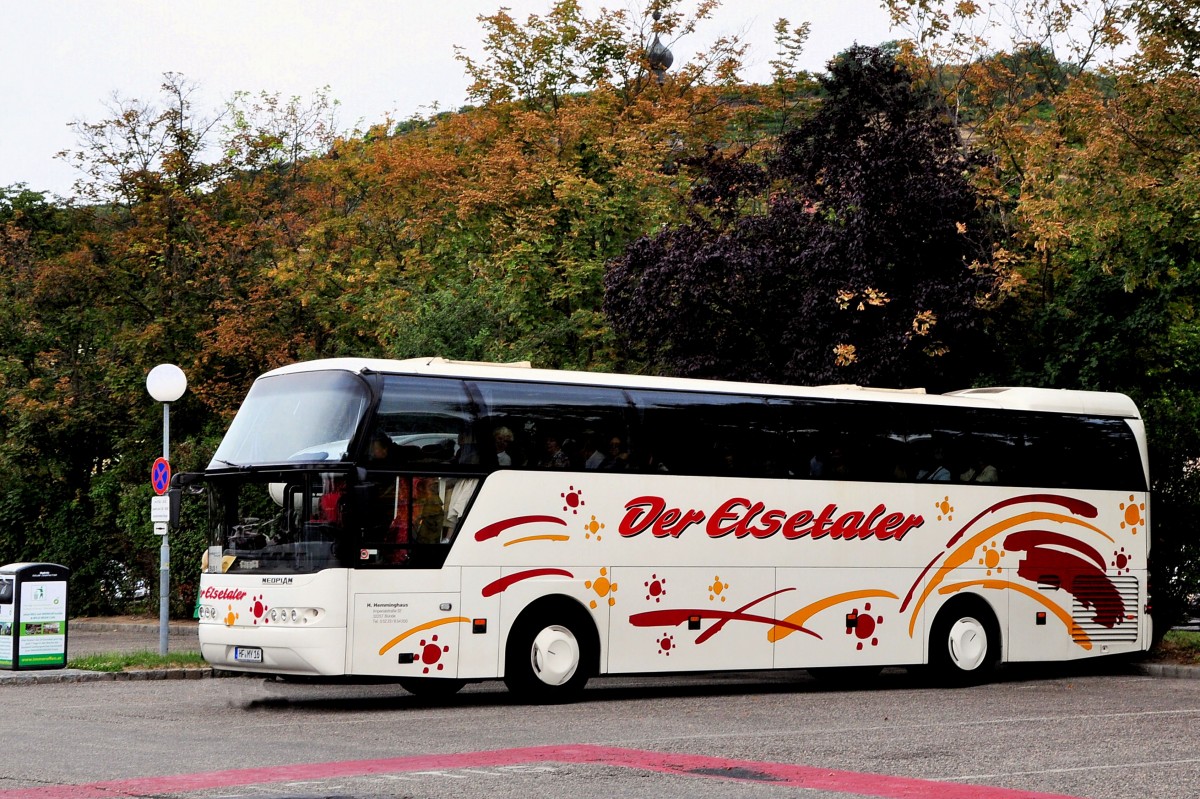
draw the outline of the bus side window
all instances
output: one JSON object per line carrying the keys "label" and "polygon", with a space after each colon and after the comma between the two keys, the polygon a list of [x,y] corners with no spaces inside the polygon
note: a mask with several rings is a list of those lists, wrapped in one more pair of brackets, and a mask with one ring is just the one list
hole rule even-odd
{"label": "bus side window", "polygon": [[356,487],[358,506],[363,509],[362,538],[362,549],[368,559],[378,563],[397,565],[411,562],[417,547],[442,543],[445,520],[445,508],[441,495],[442,479],[437,477],[414,477],[384,473],[368,473],[368,479]]}
{"label": "bus side window", "polygon": [[395,565],[407,562],[410,548],[408,510],[403,498],[407,493],[407,478],[385,473],[368,473],[367,480],[355,486],[356,504],[361,513],[362,553],[360,559],[366,561],[365,565],[372,562]]}
{"label": "bus side window", "polygon": [[597,386],[582,386],[481,380],[471,384],[482,400],[485,412],[481,425],[495,433],[505,429],[511,438],[502,452],[512,460],[511,464],[502,463],[501,450],[497,449],[498,465],[519,468],[585,468],[582,452],[584,442],[593,436],[619,436],[626,447],[631,443],[628,434],[628,404],[622,390]]}

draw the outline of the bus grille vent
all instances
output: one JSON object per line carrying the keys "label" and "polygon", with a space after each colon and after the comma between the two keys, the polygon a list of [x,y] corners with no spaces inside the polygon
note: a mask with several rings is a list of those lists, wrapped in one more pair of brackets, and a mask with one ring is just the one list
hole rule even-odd
{"label": "bus grille vent", "polygon": [[1077,643],[1087,639],[1094,642],[1132,642],[1137,640],[1138,633],[1139,586],[1137,577],[1127,576],[1108,577],[1093,575],[1079,575],[1074,579],[1073,589],[1072,619],[1077,624],[1072,636]]}

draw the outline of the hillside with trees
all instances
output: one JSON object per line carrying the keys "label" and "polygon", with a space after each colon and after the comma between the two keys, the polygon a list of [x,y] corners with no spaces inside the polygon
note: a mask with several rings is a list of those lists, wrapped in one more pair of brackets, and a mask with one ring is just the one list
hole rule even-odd
{"label": "hillside with trees", "polygon": [[[739,77],[744,44],[723,39],[691,61],[656,75],[646,57],[651,41],[685,38],[718,4],[660,3],[661,19],[615,10],[588,16],[572,0],[559,0],[525,21],[501,11],[482,18],[484,57],[460,59],[472,82],[470,107],[347,133],[333,129],[333,98],[237,95],[214,119],[197,113],[186,78],[167,74],[159,98],[115,101],[107,119],[78,125],[78,196],[67,202],[22,185],[0,189],[0,561],[49,560],[72,566],[75,613],[129,612],[137,584],[156,581],[158,543],[149,524],[147,470],[161,447],[161,414],[143,387],[154,364],[177,362],[189,376],[189,390],[171,414],[174,470],[202,470],[254,375],[292,360],[343,355],[529,360],[540,366],[793,382],[946,388],[1015,384],[1128,392],[1143,408],[1152,440],[1156,601],[1168,615],[1200,579],[1193,522],[1200,512],[1200,344],[1197,192],[1200,124],[1195,10],[1173,0],[1097,0],[1069,5],[1030,0],[1013,4],[1001,48],[979,31],[1002,17],[985,4],[888,0],[907,39],[844,51],[818,76],[797,70],[808,27],[780,21],[772,84],[751,86]],[[193,502],[173,543],[173,612],[190,614],[203,544],[202,503]]]}

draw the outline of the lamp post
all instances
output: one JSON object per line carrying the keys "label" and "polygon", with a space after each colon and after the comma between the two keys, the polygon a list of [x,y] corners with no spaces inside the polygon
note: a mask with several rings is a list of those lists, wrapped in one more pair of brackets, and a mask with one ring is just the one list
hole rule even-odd
{"label": "lamp post", "polygon": [[[163,404],[163,460],[169,464],[169,411],[170,403],[178,400],[187,389],[187,379],[181,368],[173,364],[160,364],[152,369],[147,376],[146,383],[147,390],[153,399]],[[164,531],[160,553],[160,605],[159,654],[165,656],[168,650],[169,594],[169,582],[170,552],[168,534]]]}

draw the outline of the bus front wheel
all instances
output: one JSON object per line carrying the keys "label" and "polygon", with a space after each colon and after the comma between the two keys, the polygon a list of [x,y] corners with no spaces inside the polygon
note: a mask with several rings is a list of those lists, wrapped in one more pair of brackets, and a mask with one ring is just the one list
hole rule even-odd
{"label": "bus front wheel", "polygon": [[982,602],[963,602],[944,608],[939,614],[931,630],[929,660],[930,666],[939,679],[953,685],[978,684],[989,677],[1000,657],[1000,634],[994,615]]}
{"label": "bus front wheel", "polygon": [[565,613],[554,617],[540,618],[541,614],[527,613],[513,628],[506,650],[505,683],[511,692],[527,700],[541,702],[563,702],[577,697],[588,679],[592,668],[592,640],[587,634],[589,622],[582,618],[583,613]]}

